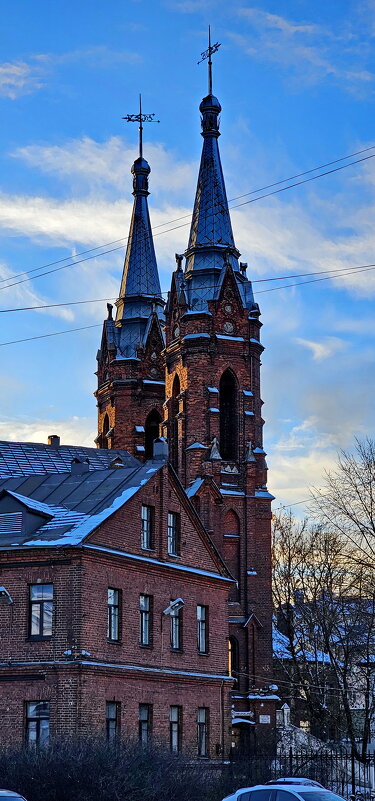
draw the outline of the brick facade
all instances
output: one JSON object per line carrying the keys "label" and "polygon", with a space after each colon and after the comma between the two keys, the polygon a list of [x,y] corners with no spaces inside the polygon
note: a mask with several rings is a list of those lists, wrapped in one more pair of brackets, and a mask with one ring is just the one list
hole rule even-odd
{"label": "brick facade", "polygon": [[[27,701],[50,701],[50,734],[104,732],[106,725],[106,702],[118,702],[120,731],[128,737],[138,737],[139,704],[152,704],[152,735],[165,745],[169,740],[169,706],[182,706],[182,743],[185,750],[197,755],[197,709],[202,706],[209,710],[209,756],[216,759],[227,755],[230,747],[228,686],[233,684],[227,674],[227,596],[231,582],[203,528],[169,468],[165,466],[128,502],[92,533],[79,548],[24,548],[16,552],[0,551],[0,580],[11,596],[13,604],[0,603],[1,660],[0,673],[0,712],[2,720],[2,741],[21,743],[25,734],[25,710]],[[30,637],[29,585],[54,584],[53,635],[42,640]],[[173,652],[170,645],[170,616],[162,613],[174,598],[183,598],[181,650]],[[118,642],[109,641],[107,635],[107,588],[120,590],[120,630]],[[150,646],[141,646],[139,600],[141,593],[152,597],[152,618]],[[141,504],[154,506],[154,539],[152,551],[141,549]],[[174,557],[167,553],[167,511],[176,511],[180,516],[180,554]],[[197,605],[204,605],[208,611],[208,653],[199,653],[197,645]]]}

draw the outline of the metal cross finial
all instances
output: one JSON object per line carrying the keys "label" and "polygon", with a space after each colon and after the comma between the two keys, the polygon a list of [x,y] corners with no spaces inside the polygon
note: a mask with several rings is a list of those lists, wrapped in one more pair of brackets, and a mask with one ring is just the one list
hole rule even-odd
{"label": "metal cross finial", "polygon": [[129,114],[123,117],[124,120],[130,122],[139,122],[139,157],[142,158],[143,154],[143,122],[155,122],[159,123],[161,121],[155,119],[155,114],[148,114],[142,113],[142,106],[141,93],[139,96],[139,114]]}
{"label": "metal cross finial", "polygon": [[222,44],[217,42],[211,46],[211,33],[209,25],[208,34],[208,49],[202,52],[200,61],[198,61],[198,64],[202,63],[204,60],[208,59],[208,94],[212,96],[212,60],[211,58],[213,53],[217,52],[217,51]]}

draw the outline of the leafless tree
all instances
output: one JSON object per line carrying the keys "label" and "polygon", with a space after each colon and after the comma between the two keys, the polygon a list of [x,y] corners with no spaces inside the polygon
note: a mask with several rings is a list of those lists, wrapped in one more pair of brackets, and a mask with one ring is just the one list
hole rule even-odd
{"label": "leafless tree", "polygon": [[[336,722],[336,737],[349,740],[358,759],[364,760],[369,742],[371,723],[375,717],[374,696],[375,607],[374,568],[363,559],[359,559],[351,540],[336,528],[330,530],[298,522],[290,515],[282,514],[274,520],[274,599],[279,628],[287,638],[289,658],[279,658],[283,673],[293,689],[294,699],[303,702],[316,731],[323,737],[332,736],[332,719]],[[358,742],[358,715],[357,704],[360,708],[362,741]]]}

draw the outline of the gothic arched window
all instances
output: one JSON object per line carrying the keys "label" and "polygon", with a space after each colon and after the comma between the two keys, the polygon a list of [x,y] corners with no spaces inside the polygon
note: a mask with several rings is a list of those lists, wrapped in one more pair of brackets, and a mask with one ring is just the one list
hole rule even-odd
{"label": "gothic arched window", "polygon": [[110,429],[109,418],[107,413],[104,418],[103,424],[102,435],[102,447],[104,448],[108,448],[108,440],[106,435]]}
{"label": "gothic arched window", "polygon": [[228,643],[228,672],[231,677],[235,679],[236,684],[238,683],[239,665],[239,652],[238,641],[235,636],[230,636]]}
{"label": "gothic arched window", "polygon": [[152,459],[153,455],[153,444],[155,439],[159,437],[159,429],[161,421],[161,416],[157,410],[153,409],[148,415],[145,422],[145,459]]}
{"label": "gothic arched window", "polygon": [[177,416],[179,411],[179,402],[178,397],[180,393],[180,381],[178,375],[176,374],[174,379],[172,388],[171,409],[170,432],[170,447],[171,461],[174,468],[178,473],[179,465],[178,431],[178,420]]}
{"label": "gothic arched window", "polygon": [[220,452],[223,459],[228,460],[236,460],[238,455],[238,426],[237,381],[232,371],[228,369],[223,374],[221,378],[219,388],[220,396]]}

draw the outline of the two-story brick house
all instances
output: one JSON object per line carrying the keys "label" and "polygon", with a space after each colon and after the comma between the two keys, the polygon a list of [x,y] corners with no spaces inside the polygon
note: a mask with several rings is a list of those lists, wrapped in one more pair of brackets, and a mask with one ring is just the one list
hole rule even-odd
{"label": "two-story brick house", "polygon": [[197,756],[219,758],[228,753],[229,727],[227,653],[227,597],[231,579],[173,470],[163,458],[164,442],[160,442],[161,455],[143,464],[124,452],[46,445],[0,443],[0,460],[0,631],[1,635],[0,704],[2,742],[42,741],[51,735],[107,731],[108,737],[120,732],[144,741],[152,737],[177,751],[183,748]]}

